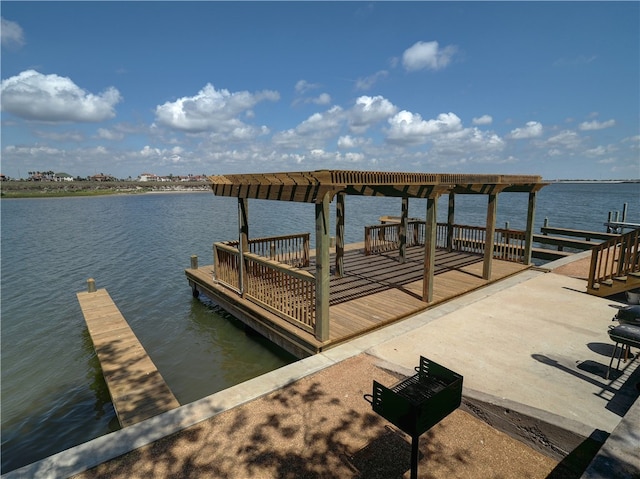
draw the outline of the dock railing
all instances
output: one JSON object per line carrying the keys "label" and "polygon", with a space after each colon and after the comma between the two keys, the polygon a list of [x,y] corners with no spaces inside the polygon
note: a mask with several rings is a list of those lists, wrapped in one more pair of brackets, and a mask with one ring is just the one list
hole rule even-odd
{"label": "dock railing", "polygon": [[247,279],[246,284],[246,297],[284,319],[310,333],[315,333],[315,278],[311,273],[249,253],[245,253]]}
{"label": "dock railing", "polygon": [[240,268],[239,264],[240,260],[240,256],[238,248],[230,245],[226,242],[219,242],[213,244],[214,268],[214,279],[223,284],[239,292],[240,290],[240,283],[239,274]]}
{"label": "dock railing", "polygon": [[640,270],[640,229],[636,229],[632,231],[597,245],[592,248],[591,261],[588,282],[588,289],[594,289],[596,285],[618,278],[624,277],[632,273],[638,273]]}
{"label": "dock railing", "polygon": [[[500,228],[496,228],[493,241],[494,245],[493,258],[501,260],[524,263],[524,254],[526,235],[525,231]],[[486,239],[486,228],[480,226],[458,225],[453,225],[453,239],[451,243],[453,250],[478,254],[484,254]],[[446,247],[446,245],[438,244],[437,247]],[[439,227],[446,227],[446,225],[439,225]],[[444,233],[437,237],[445,236]]]}
{"label": "dock railing", "polygon": [[[438,223],[436,230],[436,248],[448,248],[453,251],[467,252],[477,254],[484,254],[486,238],[486,227]],[[366,255],[382,253],[400,249],[400,225],[396,223],[369,226],[365,226],[364,250]],[[497,259],[515,262],[524,263],[524,255],[526,235],[524,231],[500,228],[495,228],[493,257]],[[407,225],[406,246],[420,246],[425,244],[425,221],[409,221]]]}
{"label": "dock railing", "polygon": [[[276,245],[268,250],[271,255],[275,249],[274,259],[251,252],[246,252],[242,255],[244,259],[244,266],[240,267],[240,254],[237,241],[215,243],[213,247],[214,251],[214,276],[217,281],[241,294],[247,299],[257,304],[289,322],[306,331],[313,333],[315,326],[315,278],[311,273],[277,260],[278,257],[296,264],[309,264],[308,234],[284,237],[264,238],[249,241],[254,247],[254,251],[265,251],[264,245]],[[293,248],[286,254],[277,249],[277,245],[291,243],[295,243],[295,238],[302,239],[301,255],[295,256]],[[243,273],[242,288],[240,278]],[[277,241],[284,238],[283,242]]]}
{"label": "dock railing", "polygon": [[[252,238],[248,240],[249,252],[259,256],[297,267],[305,267],[309,266],[309,255],[310,233],[302,233],[298,234],[257,238]],[[225,242],[228,246],[238,247],[238,240]]]}
{"label": "dock railing", "polygon": [[[365,226],[364,241],[364,247],[365,255],[376,254],[396,250],[400,247],[400,223],[388,223],[376,225]],[[415,246],[424,245],[425,229],[425,221],[407,221],[406,246]]]}

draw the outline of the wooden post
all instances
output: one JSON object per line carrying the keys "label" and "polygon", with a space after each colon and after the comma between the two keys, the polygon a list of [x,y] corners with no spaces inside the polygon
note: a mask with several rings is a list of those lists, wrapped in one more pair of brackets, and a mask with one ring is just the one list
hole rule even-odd
{"label": "wooden post", "polygon": [[329,339],[329,304],[330,266],[329,243],[329,212],[330,194],[325,194],[320,203],[315,203],[316,241],[316,272],[315,325],[315,337],[320,341],[325,341]]}
{"label": "wooden post", "polygon": [[436,209],[437,203],[437,197],[433,198],[427,198],[427,205],[425,231],[424,267],[423,278],[423,294],[422,301],[429,303],[433,300],[433,285],[435,265],[435,257],[437,229],[437,222],[436,224],[437,213]]}
{"label": "wooden post", "polygon": [[[532,257],[532,250],[534,227],[535,212],[536,208],[536,203],[537,193],[533,191],[529,193],[527,220],[525,238],[525,246],[524,250],[523,261],[525,265],[530,265]],[[545,222],[547,221],[545,218]]]}
{"label": "wooden post", "polygon": [[89,278],[87,281],[87,287],[88,293],[93,293],[97,291],[95,281],[93,278]]}
{"label": "wooden post", "polygon": [[248,200],[245,198],[238,198],[238,216],[239,238],[239,243],[238,247],[239,255],[239,288],[241,296],[244,297],[245,293],[246,267],[244,257],[244,253],[248,252],[248,239],[249,235],[248,226]]}
{"label": "wooden post", "polygon": [[486,225],[484,258],[483,269],[483,279],[488,280],[491,278],[493,255],[497,210],[497,193],[490,193],[488,196],[488,201]]}
{"label": "wooden post", "polygon": [[218,259],[217,248],[215,243],[214,242],[212,247],[213,249],[213,277],[214,281],[216,280],[218,271],[219,269],[219,263]]}
{"label": "wooden post", "polygon": [[344,236],[345,214],[345,194],[340,192],[337,196],[336,207],[336,241],[335,246],[336,250],[335,265],[335,273],[337,277],[342,277],[344,273]]}
{"label": "wooden post", "polygon": [[408,224],[408,217],[409,201],[408,197],[403,197],[402,200],[401,214],[401,218],[399,226],[399,254],[401,263],[405,263],[406,259],[406,240]]}
{"label": "wooden post", "polygon": [[455,194],[451,190],[448,195],[448,206],[447,229],[447,249],[450,253],[453,249],[453,242],[455,218]]}
{"label": "wooden post", "polygon": [[190,258],[190,263],[191,269],[198,269],[198,256],[196,255],[192,255]]}

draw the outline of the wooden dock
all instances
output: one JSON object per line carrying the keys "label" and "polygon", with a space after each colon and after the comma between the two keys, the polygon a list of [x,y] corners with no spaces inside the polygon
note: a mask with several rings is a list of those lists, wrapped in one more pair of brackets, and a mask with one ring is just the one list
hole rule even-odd
{"label": "wooden dock", "polygon": [[118,419],[122,427],[126,427],[180,406],[177,400],[106,290],[100,289],[92,292],[78,292],[77,297],[82,311],[111,396]]}
{"label": "wooden dock", "polygon": [[[416,314],[434,306],[522,271],[529,267],[518,263],[495,260],[490,281],[483,279],[483,256],[475,254],[437,250],[433,301],[429,303],[422,302],[424,247],[407,248],[407,258],[404,264],[399,262],[397,251],[384,254],[364,255],[362,249],[346,249],[344,259],[344,276],[339,278],[332,274],[330,281],[330,338],[324,342],[317,341],[314,335],[295,326],[253,303],[213,279],[213,266],[209,265],[196,268],[189,268],[185,272],[190,284],[251,328],[298,357],[303,357],[320,352],[372,331]],[[315,266],[315,257],[311,257],[310,272]]]}

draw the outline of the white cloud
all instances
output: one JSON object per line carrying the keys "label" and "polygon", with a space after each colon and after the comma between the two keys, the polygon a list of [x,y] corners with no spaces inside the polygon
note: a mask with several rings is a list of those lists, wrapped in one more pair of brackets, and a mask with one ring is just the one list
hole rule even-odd
{"label": "white cloud", "polygon": [[575,150],[583,142],[576,132],[569,130],[565,130],[550,138],[546,142],[546,144],[555,148],[562,148],[570,150]]}
{"label": "white cloud", "polygon": [[272,142],[276,145],[287,148],[317,148],[322,143],[338,133],[345,119],[344,111],[338,106],[334,106],[323,113],[315,113],[294,128],[279,132],[273,135]]}
{"label": "white cloud", "polygon": [[279,100],[279,94],[274,91],[264,91],[253,94],[246,91],[232,93],[225,89],[216,90],[212,84],[208,84],[193,97],[183,97],[173,102],[167,102],[156,107],[156,120],[159,124],[182,131],[194,133],[208,131],[226,132],[233,131],[239,128],[245,128],[244,124],[238,117],[243,114],[251,113],[251,109],[258,103],[264,100],[275,101]]}
{"label": "white cloud", "polygon": [[488,125],[492,123],[493,119],[490,115],[485,114],[480,117],[474,118],[472,119],[472,123],[475,125]]}
{"label": "white cloud", "polygon": [[450,132],[462,129],[461,119],[453,113],[441,114],[434,120],[423,120],[419,114],[403,110],[388,120],[390,127],[387,132],[387,140],[393,143],[406,144],[420,144],[426,142],[429,135]]}
{"label": "white cloud", "polygon": [[441,50],[437,41],[426,42],[418,41],[403,53],[402,61],[404,68],[408,71],[414,71],[427,68],[433,70],[439,70],[446,67],[451,61],[453,56],[457,51],[457,47],[450,45]]}
{"label": "white cloud", "polygon": [[0,38],[2,47],[22,47],[25,43],[24,34],[22,29],[18,23],[1,18],[0,19]]}
{"label": "white cloud", "polygon": [[314,103],[320,105],[327,105],[331,103],[331,96],[327,93],[323,93],[311,101]]}
{"label": "white cloud", "polygon": [[397,107],[388,100],[381,96],[369,97],[371,96],[360,96],[356,101],[354,106],[349,112],[349,126],[352,131],[360,134],[365,132],[369,127],[378,122],[388,118],[397,112]]}
{"label": "white cloud", "polygon": [[121,132],[103,128],[99,128],[97,131],[97,137],[101,139],[113,141],[120,140],[124,139],[124,134]]}
{"label": "white cloud", "polygon": [[594,148],[585,150],[586,155],[595,157],[600,156],[609,155],[619,150],[615,145],[610,145],[604,146],[600,145]]}
{"label": "white cloud", "polygon": [[534,121],[527,122],[525,127],[521,128],[516,128],[511,131],[510,137],[514,139],[526,139],[540,137],[543,132],[543,127],[541,123]]}
{"label": "white cloud", "polygon": [[368,90],[372,88],[378,81],[388,76],[389,72],[385,70],[381,70],[372,75],[363,78],[359,78],[356,82],[356,90]]}
{"label": "white cloud", "polygon": [[301,103],[306,104],[327,105],[331,103],[331,96],[327,93],[323,93],[315,97],[296,98],[292,104],[299,104]]}
{"label": "white cloud", "polygon": [[321,88],[322,85],[308,82],[305,80],[299,80],[295,86],[295,90],[297,97],[293,102],[293,104],[306,104],[327,105],[331,103],[331,96],[325,92],[319,95],[304,97],[309,92]]}
{"label": "white cloud", "polygon": [[49,131],[37,130],[33,132],[37,137],[58,142],[72,142],[79,143],[85,140],[85,137],[82,132],[73,130],[60,132],[58,131]]}
{"label": "white cloud", "polygon": [[318,84],[311,83],[305,80],[298,80],[300,81],[296,82],[295,89],[296,93],[300,94],[304,94],[311,90],[317,89],[321,87],[321,86],[322,85]]}
{"label": "white cloud", "polygon": [[603,159],[596,162],[599,164],[613,164],[617,161],[613,158],[607,158],[605,159]]}
{"label": "white cloud", "polygon": [[0,90],[1,96],[2,109],[25,119],[54,122],[98,122],[110,119],[115,116],[114,106],[121,101],[121,96],[117,89],[110,87],[100,94],[96,95],[83,90],[68,78],[53,74],[45,75],[33,70],[28,70],[2,81]]}
{"label": "white cloud", "polygon": [[359,148],[371,143],[371,139],[363,137],[354,137],[350,135],[345,135],[339,137],[337,141],[337,145],[339,149],[350,149]]}
{"label": "white cloud", "polygon": [[612,119],[602,122],[595,120],[581,123],[579,126],[579,129],[585,131],[594,130],[598,130],[613,127],[616,123],[614,119]]}

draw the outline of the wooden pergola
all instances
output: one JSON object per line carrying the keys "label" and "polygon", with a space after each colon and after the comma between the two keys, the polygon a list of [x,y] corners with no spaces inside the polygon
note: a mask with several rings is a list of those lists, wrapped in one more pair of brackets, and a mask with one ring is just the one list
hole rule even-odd
{"label": "wooden pergola", "polygon": [[[344,247],[345,196],[349,195],[402,198],[402,205],[399,228],[400,232],[400,261],[404,261],[409,204],[409,198],[427,199],[422,300],[427,303],[431,302],[433,297],[434,266],[436,242],[436,211],[437,199],[444,194],[449,194],[447,223],[449,228],[453,228],[455,215],[455,196],[461,194],[485,195],[487,199],[486,236],[484,247],[483,278],[490,279],[492,267],[497,210],[497,196],[503,192],[520,192],[529,194],[524,252],[524,263],[530,264],[537,192],[545,185],[540,176],[516,175],[480,175],[324,170],[308,172],[296,172],[220,175],[209,177],[215,195],[238,198],[238,209],[240,268],[244,262],[241,255],[249,251],[248,199],[256,199],[315,203],[315,235],[316,257],[315,291],[315,337],[320,341],[328,340],[329,331],[330,236],[329,204],[336,198],[335,273],[338,277],[344,274]],[[452,241],[453,234],[448,234],[448,241]],[[243,286],[240,278],[240,291],[242,295]]]}

